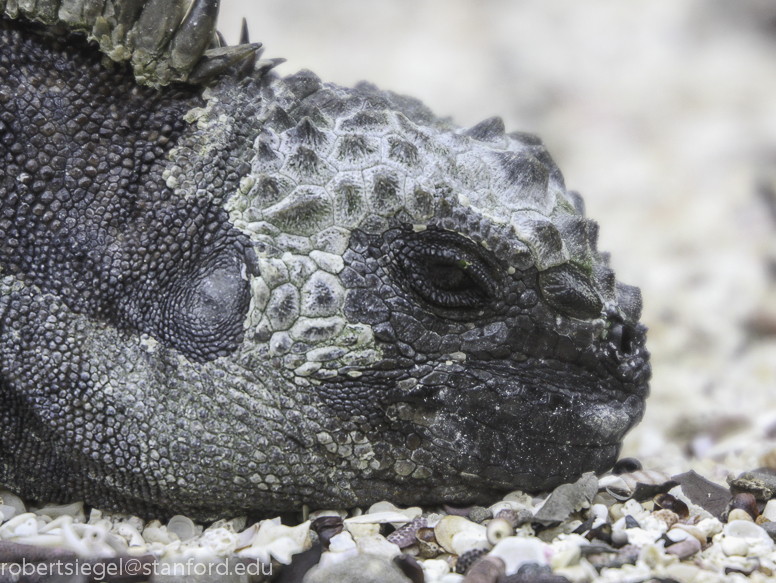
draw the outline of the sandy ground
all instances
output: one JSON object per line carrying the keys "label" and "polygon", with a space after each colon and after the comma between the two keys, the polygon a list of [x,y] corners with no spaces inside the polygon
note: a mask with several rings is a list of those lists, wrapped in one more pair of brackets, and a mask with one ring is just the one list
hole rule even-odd
{"label": "sandy ground", "polygon": [[448,115],[464,126],[500,114],[510,130],[532,131],[542,136],[566,177],[567,186],[583,193],[589,214],[601,224],[600,249],[612,251],[612,264],[621,280],[642,287],[654,374],[650,404],[643,424],[626,439],[625,453],[647,457],[680,447],[705,456],[718,441],[743,430],[754,436],[767,433],[776,419],[776,334],[752,336],[745,323],[753,318],[767,327],[768,311],[776,317],[776,294],[768,263],[776,258],[776,216],[769,216],[755,185],[770,173],[776,157],[776,7],[765,0],[521,0],[262,0],[249,3],[225,0],[219,25],[231,43],[237,40],[241,16],[247,16],[253,38],[266,44],[265,56],[288,58],[280,70],[284,75],[307,67],[327,81],[350,85],[365,78],[383,88],[418,96],[439,115]]}

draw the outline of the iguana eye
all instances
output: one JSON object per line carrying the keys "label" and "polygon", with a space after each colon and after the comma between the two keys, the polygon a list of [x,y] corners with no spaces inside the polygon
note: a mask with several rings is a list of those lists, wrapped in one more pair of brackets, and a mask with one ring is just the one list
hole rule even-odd
{"label": "iguana eye", "polygon": [[493,294],[496,286],[489,267],[474,251],[463,246],[456,245],[451,241],[433,241],[425,240],[421,242],[408,241],[398,255],[402,275],[406,277],[410,287],[421,298],[432,305],[444,308],[476,308],[482,306]]}

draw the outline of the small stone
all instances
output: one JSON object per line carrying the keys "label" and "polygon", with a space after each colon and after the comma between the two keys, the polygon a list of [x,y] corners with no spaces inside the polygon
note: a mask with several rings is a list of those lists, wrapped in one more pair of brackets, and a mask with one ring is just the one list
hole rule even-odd
{"label": "small stone", "polygon": [[474,522],[480,524],[486,520],[493,518],[493,515],[490,509],[480,506],[474,506],[470,511],[468,516],[469,520]]}
{"label": "small stone", "polygon": [[744,539],[736,537],[729,536],[724,538],[721,544],[721,549],[726,556],[746,556],[749,550],[749,545]]}
{"label": "small stone", "polygon": [[770,536],[772,540],[776,541],[776,522],[767,522],[760,525],[766,533]]}
{"label": "small stone", "polygon": [[752,493],[756,499],[766,501],[776,497],[776,475],[769,471],[755,471],[753,472],[744,472],[735,479],[730,482],[730,489],[733,494],[744,492]]}
{"label": "small stone", "polygon": [[491,555],[487,555],[474,563],[468,570],[464,578],[462,583],[495,583],[503,578],[505,573],[505,561],[500,557]]}
{"label": "small stone", "polygon": [[747,492],[739,492],[732,498],[728,506],[729,510],[740,509],[748,513],[753,520],[755,520],[759,514],[757,503],[754,494]]}
{"label": "small stone", "polygon": [[735,508],[728,513],[728,522],[739,520],[754,522],[752,516],[746,511],[739,508]]}
{"label": "small stone", "polygon": [[534,538],[508,537],[499,542],[489,553],[489,557],[498,557],[503,560],[505,567],[505,574],[510,575],[515,574],[520,567],[527,563],[536,563],[540,565],[544,565],[548,564],[547,553],[545,552],[547,545],[538,539]]}
{"label": "small stone", "polygon": [[698,552],[700,552],[702,547],[700,542],[694,536],[688,536],[687,538],[666,548],[666,553],[678,556],[680,560],[691,557]]}

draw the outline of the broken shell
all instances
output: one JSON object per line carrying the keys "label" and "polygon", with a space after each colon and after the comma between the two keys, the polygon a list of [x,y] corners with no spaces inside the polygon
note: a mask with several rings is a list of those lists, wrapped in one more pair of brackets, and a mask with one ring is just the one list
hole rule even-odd
{"label": "broken shell", "polygon": [[599,481],[599,489],[604,490],[616,499],[622,501],[632,498],[641,501],[651,498],[657,494],[666,492],[680,484],[666,474],[657,470],[642,470],[619,475],[611,475],[602,477]]}
{"label": "broken shell", "polygon": [[503,518],[495,518],[487,525],[486,534],[488,542],[492,545],[496,545],[498,542],[507,537],[513,536],[515,532],[513,525],[507,520]]}
{"label": "broken shell", "polygon": [[637,471],[642,470],[642,464],[638,459],[629,457],[619,459],[612,468],[611,473],[615,475],[620,475],[628,473],[632,473]]}
{"label": "broken shell", "polygon": [[661,493],[654,497],[653,500],[656,506],[660,508],[672,511],[681,519],[689,517],[689,509],[686,503],[667,493]]}
{"label": "broken shell", "polygon": [[499,511],[493,518],[502,518],[507,520],[515,528],[532,521],[533,517],[533,512],[527,508],[521,508],[517,510],[509,509],[506,508]]}
{"label": "broken shell", "polygon": [[427,526],[426,518],[418,517],[407,523],[388,535],[386,538],[389,542],[396,544],[401,548],[405,548],[415,543],[416,539],[416,534],[419,529]]}
{"label": "broken shell", "polygon": [[419,556],[425,559],[432,559],[441,554],[442,550],[436,539],[434,529],[426,527],[418,528],[415,534],[415,542],[417,543],[419,551]]}
{"label": "broken shell", "polygon": [[185,516],[181,515],[174,515],[169,521],[167,525],[167,531],[178,536],[179,539],[184,542],[196,536],[196,527],[192,520]]}
{"label": "broken shell", "polygon": [[439,545],[446,551],[453,554],[459,554],[455,549],[453,543],[453,537],[460,536],[464,533],[473,533],[473,537],[466,536],[467,539],[487,541],[486,530],[484,526],[474,523],[467,519],[459,516],[451,515],[447,515],[442,518],[434,528],[434,534]]}
{"label": "broken shell", "polygon": [[330,540],[335,536],[341,533],[344,527],[342,518],[337,515],[327,515],[325,516],[320,516],[311,521],[311,529],[317,534],[324,549],[328,549]]}

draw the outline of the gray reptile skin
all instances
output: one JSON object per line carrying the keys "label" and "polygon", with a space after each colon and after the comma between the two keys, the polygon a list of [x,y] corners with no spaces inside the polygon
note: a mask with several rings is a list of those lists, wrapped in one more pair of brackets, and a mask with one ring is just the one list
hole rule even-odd
{"label": "gray reptile skin", "polygon": [[[507,133],[497,117],[465,130],[435,116],[418,101],[361,84],[352,89],[326,84],[307,71],[282,79],[270,71],[277,61],[256,60],[257,45],[219,47],[213,40],[217,2],[197,1],[184,18],[186,2],[95,0],[0,1],[0,290],[0,483],[34,500],[84,500],[90,505],[151,517],[183,513],[202,520],[235,513],[365,505],[385,498],[398,504],[486,502],[512,489],[541,490],[613,466],[623,437],[642,417],[650,373],[638,289],[619,283],[596,246],[598,224],[583,217],[583,199],[570,190],[541,142],[531,134]],[[112,59],[132,65],[110,64],[93,43],[67,30],[85,31]]]}

